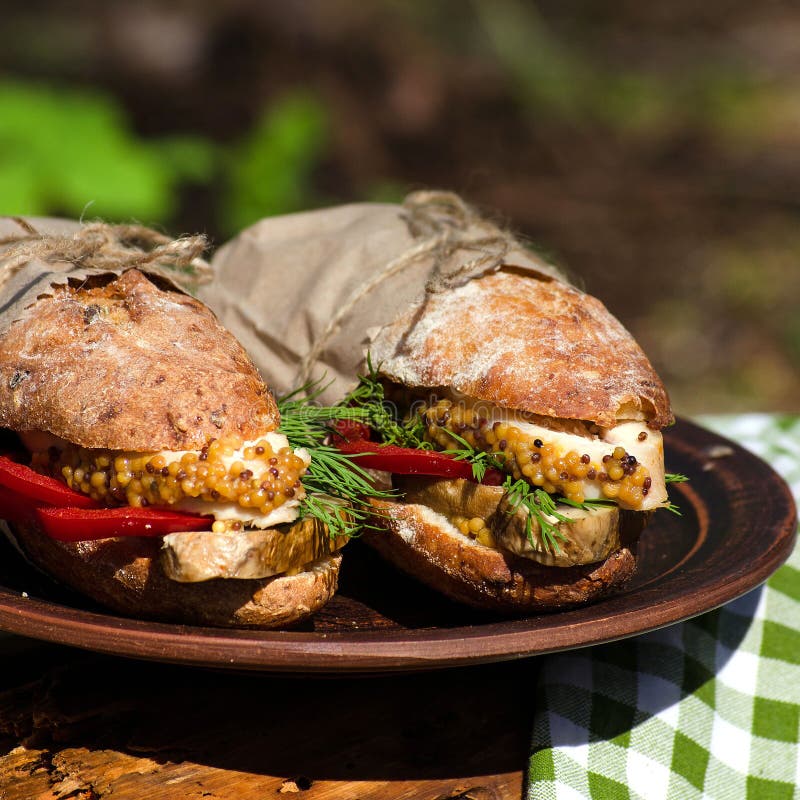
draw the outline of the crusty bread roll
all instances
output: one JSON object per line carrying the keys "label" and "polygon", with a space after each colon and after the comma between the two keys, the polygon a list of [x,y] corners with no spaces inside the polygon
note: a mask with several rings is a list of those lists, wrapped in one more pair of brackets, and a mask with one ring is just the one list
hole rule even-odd
{"label": "crusty bread roll", "polygon": [[161,540],[156,538],[124,537],[74,543],[58,542],[47,536],[34,524],[17,523],[8,526],[18,544],[33,564],[60,582],[116,612],[130,617],[197,625],[270,629],[294,625],[311,616],[331,599],[336,592],[342,555],[336,552],[307,566],[301,573],[259,579],[214,579],[197,583],[179,583],[168,578],[162,569],[160,556]]}
{"label": "crusty bread roll", "polygon": [[[47,452],[47,446],[76,446],[126,458],[132,454],[162,453],[180,460],[182,451],[202,451],[212,441],[230,437],[245,442],[275,435],[280,419],[275,401],[240,344],[202,303],[133,268],[118,275],[97,276],[77,286],[52,287],[9,326],[0,346],[0,427],[16,432],[29,448]],[[238,563],[230,565],[231,552],[213,552],[213,538],[234,537],[237,531],[189,533],[190,537],[209,539],[202,547],[188,548],[180,565],[182,583],[165,567],[161,538],[118,537],[73,543],[58,542],[44,533],[32,517],[8,525],[18,544],[32,562],[64,584],[125,615],[182,623],[265,628],[285,627],[305,619],[327,602],[336,590],[341,556],[334,551],[342,544],[328,541],[327,530],[311,539],[306,525],[285,525],[270,539],[265,530],[237,555]],[[219,514],[213,504],[193,499],[195,512]],[[106,490],[104,501],[119,504],[126,496]],[[166,473],[140,472],[141,480],[168,479]],[[291,489],[294,500],[278,508],[297,507],[296,489]],[[305,531],[303,542],[288,541],[295,533]],[[209,577],[243,572],[249,577]]]}
{"label": "crusty bread roll", "polygon": [[518,615],[557,610],[594,601],[621,589],[636,572],[636,541],[646,521],[644,514],[624,512],[609,521],[618,546],[606,558],[594,563],[558,567],[548,566],[514,554],[508,550],[487,546],[463,534],[441,514],[423,504],[372,500],[376,513],[373,519],[374,529],[365,531],[362,537],[365,542],[403,572],[456,601],[478,608]]}
{"label": "crusty bread roll", "polygon": [[639,345],[599,300],[547,275],[536,277],[506,269],[474,279],[459,288],[430,295],[378,331],[370,346],[371,359],[385,377],[407,387],[447,387],[468,396],[511,409],[554,418],[590,421],[609,428],[624,419],[640,419],[656,430],[673,421],[667,392]]}
{"label": "crusty bread roll", "polygon": [[[639,345],[600,301],[555,278],[507,266],[448,290],[431,293],[372,335],[370,360],[401,407],[423,407],[427,433],[437,449],[459,448],[459,441],[493,454],[515,478],[577,502],[590,498],[615,498],[621,506],[606,513],[583,509],[573,522],[557,522],[568,540],[562,548],[544,547],[536,528],[526,536],[524,522],[509,526],[508,504],[466,482],[440,481],[434,489],[423,488],[435,479],[394,480],[406,502],[376,503],[375,525],[383,530],[366,534],[364,540],[399,568],[455,600],[482,608],[517,614],[559,609],[592,601],[623,587],[636,570],[636,539],[652,511],[667,502],[660,429],[673,421],[667,392]],[[474,517],[481,534],[466,535],[465,521]],[[605,474],[607,462],[617,477]]]}
{"label": "crusty bread roll", "polygon": [[91,286],[52,290],[53,294],[39,298],[6,332],[0,348],[0,426],[17,431],[43,430],[82,447],[142,451],[199,449],[210,439],[233,435],[247,440],[277,428],[279,418],[275,402],[243,348],[202,303],[180,292],[162,289],[140,271],[132,269]]}

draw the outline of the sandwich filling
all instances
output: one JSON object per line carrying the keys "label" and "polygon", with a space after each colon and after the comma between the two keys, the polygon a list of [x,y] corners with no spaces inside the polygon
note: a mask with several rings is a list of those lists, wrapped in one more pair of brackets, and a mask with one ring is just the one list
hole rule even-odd
{"label": "sandwich filling", "polygon": [[613,500],[622,508],[644,511],[661,507],[667,500],[664,470],[663,440],[660,432],[650,429],[641,421],[623,421],[611,428],[603,428],[581,421],[546,418],[507,409],[452,393],[446,396],[428,398],[418,410],[425,425],[424,438],[439,450],[459,449],[458,437],[474,449],[489,453],[516,479],[523,479],[550,494],[559,494],[576,503],[597,499]]}
{"label": "sandwich filling", "polygon": [[405,503],[414,505],[419,515],[424,516],[424,509],[439,516],[436,525],[477,544],[503,551],[549,566],[566,567],[597,562],[606,558],[620,547],[622,527],[626,533],[634,529],[636,518],[645,516],[632,512],[623,512],[615,505],[605,505],[588,511],[562,504],[556,505],[560,518],[550,517],[549,521],[557,533],[559,546],[556,551],[544,539],[539,521],[523,506],[513,507],[503,487],[479,484],[461,479],[444,479],[434,480],[412,476],[395,476],[394,482],[403,494]]}
{"label": "sandwich filling", "polygon": [[266,528],[295,520],[305,492],[301,480],[310,463],[310,456],[304,448],[292,449],[285,435],[271,431],[256,439],[245,441],[229,438],[210,441],[198,451],[162,451],[150,453],[141,453],[79,447],[49,434],[27,432],[21,438],[32,454],[32,467],[38,471],[60,478],[71,488],[89,496],[107,506],[159,506],[181,511],[214,516],[213,530],[219,533],[244,527]]}
{"label": "sandwich filling", "polygon": [[411,399],[406,419],[421,421],[420,438],[438,450],[457,451],[467,447],[470,451],[487,453],[503,471],[553,495],[560,495],[575,503],[596,500],[612,500],[622,508],[638,511],[650,511],[668,503],[664,469],[664,446],[660,431],[649,428],[642,420],[624,419],[612,428],[603,428],[590,422],[546,417],[505,408],[448,390]]}

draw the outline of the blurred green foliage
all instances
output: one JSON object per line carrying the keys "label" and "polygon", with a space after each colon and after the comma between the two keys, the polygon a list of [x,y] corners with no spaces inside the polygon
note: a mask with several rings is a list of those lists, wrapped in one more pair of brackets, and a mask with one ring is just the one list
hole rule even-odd
{"label": "blurred green foliage", "polygon": [[798,99],[796,87],[777,87],[757,78],[752,68],[715,53],[704,63],[648,70],[637,64],[632,67],[600,59],[591,50],[554,35],[534,4],[515,0],[473,0],[494,55],[509,76],[519,101],[533,116],[544,113],[554,118],[578,124],[594,121],[624,133],[644,133],[650,136],[670,137],[678,126],[704,128],[725,139],[759,142],[772,129],[762,124],[771,111],[775,123],[794,118]]}
{"label": "blurred green foliage", "polygon": [[312,201],[311,180],[313,170],[323,155],[328,137],[328,125],[324,107],[315,97],[304,93],[294,93],[282,98],[263,113],[251,131],[226,154],[227,184],[224,192],[223,219],[224,228],[230,232],[235,232],[265,216],[301,210]]}
{"label": "blurred green foliage", "polygon": [[300,208],[311,201],[310,175],[325,149],[328,129],[323,105],[306,93],[287,95],[265,111],[249,133],[231,145],[220,145],[200,136],[172,136],[146,140],[135,133],[115,98],[101,92],[1,81],[0,86],[0,213],[23,215],[63,214],[81,218],[85,213],[108,219],[137,219],[149,224],[168,225],[177,211],[181,189],[187,185],[206,186],[218,181],[221,186],[223,228],[231,234],[261,217]]}
{"label": "blurred green foliage", "polygon": [[[792,4],[681,0],[667,4],[566,2],[538,0],[376,0],[311,0],[296,5],[264,0],[216,4],[82,2],[70,4],[9,4],[0,24],[0,213],[85,215],[155,224],[173,232],[204,230],[219,243],[262,216],[338,202],[400,200],[409,190],[431,186],[455,189],[483,210],[496,209],[515,228],[544,243],[589,289],[603,296],[644,345],[682,411],[797,407],[800,390],[800,238],[798,231],[800,112],[800,13]],[[40,85],[16,77],[39,76]]]}
{"label": "blurred green foliage", "polygon": [[412,187],[399,181],[387,180],[379,180],[368,186],[365,191],[365,199],[370,202],[383,203],[401,203],[406,195],[412,190]]}
{"label": "blurred green foliage", "polygon": [[36,215],[58,213],[80,216],[90,207],[92,214],[111,218],[130,217],[162,222],[168,220],[175,208],[177,187],[185,179],[201,182],[211,179],[214,161],[214,148],[210,143],[195,137],[174,137],[148,142],[136,137],[116,101],[100,93],[3,81],[0,85],[0,196],[4,213]]}

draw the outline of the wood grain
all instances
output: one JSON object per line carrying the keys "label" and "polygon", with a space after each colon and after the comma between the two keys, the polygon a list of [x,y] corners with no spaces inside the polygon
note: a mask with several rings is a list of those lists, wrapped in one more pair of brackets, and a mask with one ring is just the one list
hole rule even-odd
{"label": "wood grain", "polygon": [[532,660],[419,675],[333,680],[241,674],[133,661],[10,637],[0,640],[4,677],[0,700],[0,796],[5,800],[163,800],[204,798],[258,800],[273,796],[329,800],[427,799],[502,800],[521,797],[533,711],[531,699],[537,664]]}

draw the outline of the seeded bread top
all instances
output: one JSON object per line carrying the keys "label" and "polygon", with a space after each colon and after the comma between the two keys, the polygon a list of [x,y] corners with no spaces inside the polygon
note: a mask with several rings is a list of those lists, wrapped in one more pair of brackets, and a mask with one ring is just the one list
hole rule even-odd
{"label": "seeded bread top", "polygon": [[18,431],[43,430],[85,447],[141,451],[198,449],[210,439],[231,436],[249,440],[276,428],[280,420],[275,402],[241,345],[202,303],[178,291],[161,289],[138,270],[132,269],[115,278],[97,279],[83,287],[56,287],[51,294],[41,297],[7,330],[0,347],[0,426]]}
{"label": "seeded bread top", "polygon": [[662,428],[673,420],[667,391],[640,347],[631,335],[600,301],[556,279],[505,270],[472,280],[461,287],[428,296],[377,333],[370,346],[371,360],[387,378],[410,387],[446,387],[499,406],[550,417],[587,420],[609,428],[621,420],[641,419],[653,428]]}

